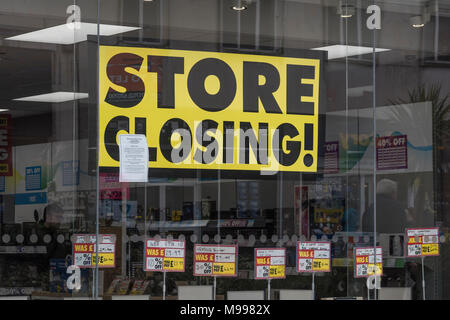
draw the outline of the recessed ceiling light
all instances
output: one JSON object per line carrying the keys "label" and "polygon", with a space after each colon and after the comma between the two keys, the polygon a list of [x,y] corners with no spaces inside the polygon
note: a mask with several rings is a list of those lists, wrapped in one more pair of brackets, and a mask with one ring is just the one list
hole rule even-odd
{"label": "recessed ceiling light", "polygon": [[410,24],[415,28],[420,28],[425,26],[425,24],[429,22],[431,18],[430,10],[428,7],[424,7],[420,15],[412,16],[410,18]]}
{"label": "recessed ceiling light", "polygon": [[[373,48],[371,47],[354,46],[336,45],[328,46],[323,47],[313,48],[310,50],[319,50],[328,51],[328,60],[342,58],[347,56],[351,56],[367,54],[373,52]],[[392,49],[375,48],[375,52],[390,51]]]}
{"label": "recessed ceiling light", "polygon": [[89,95],[87,93],[69,92],[52,92],[54,93],[50,93],[32,96],[13,99],[15,101],[41,102],[56,103],[64,102],[81,99],[88,98]]}
{"label": "recessed ceiling light", "polygon": [[343,18],[348,18],[352,17],[355,13],[355,8],[353,5],[349,5],[345,4],[344,5],[340,5],[337,10],[337,13]]}
{"label": "recessed ceiling light", "polygon": [[245,6],[232,6],[232,9],[236,11],[242,11],[248,8]]}
{"label": "recessed ceiling light", "polygon": [[252,2],[252,0],[233,0],[233,4],[231,7],[233,10],[238,11],[242,11],[247,9],[248,7]]}
{"label": "recessed ceiling light", "polygon": [[[72,23],[60,25],[35,31],[7,38],[5,40],[25,41],[32,42],[59,44],[68,45],[88,40],[87,39],[87,35],[97,35],[97,24],[81,22],[76,25],[73,21]],[[140,29],[139,27],[135,27],[100,24],[100,35],[105,36],[109,36]]]}
{"label": "recessed ceiling light", "polygon": [[418,28],[423,27],[425,25],[424,20],[422,16],[418,15],[419,16],[414,16],[410,18],[410,22],[413,27]]}

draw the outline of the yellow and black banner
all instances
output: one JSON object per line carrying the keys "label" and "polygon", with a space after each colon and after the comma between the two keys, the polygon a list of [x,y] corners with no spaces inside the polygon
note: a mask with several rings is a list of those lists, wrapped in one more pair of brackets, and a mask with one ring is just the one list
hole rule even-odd
{"label": "yellow and black banner", "polygon": [[272,172],[317,172],[318,163],[319,123],[319,90],[321,63],[320,55],[304,58],[216,52],[150,48],[99,46],[99,126],[100,134],[99,167],[119,168],[118,135],[123,134],[146,134],[149,150],[149,168],[168,169],[200,169]]}

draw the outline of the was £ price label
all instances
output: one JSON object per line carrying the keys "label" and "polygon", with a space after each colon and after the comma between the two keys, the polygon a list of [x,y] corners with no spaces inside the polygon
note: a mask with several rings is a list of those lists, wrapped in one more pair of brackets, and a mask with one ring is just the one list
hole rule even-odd
{"label": "was \u00a3 price label", "polygon": [[237,245],[194,245],[194,276],[237,276]]}
{"label": "was \u00a3 price label", "polygon": [[96,238],[95,234],[76,234],[71,237],[72,244],[73,264],[81,268],[94,268],[98,262],[99,268],[115,268],[116,235],[109,235],[103,234],[99,236],[98,247],[98,260],[96,259],[97,253],[96,244]]}
{"label": "was \u00a3 price label", "polygon": [[361,248],[354,248],[354,274],[355,278],[368,277],[374,275],[381,275],[383,274],[382,247],[376,247],[376,262],[374,262],[375,257],[374,256],[374,248],[366,247]]}
{"label": "was \u00a3 price label", "polygon": [[297,242],[297,272],[331,272],[331,252],[331,246],[330,242]]}
{"label": "was \u00a3 price label", "polygon": [[144,271],[154,271],[177,272],[185,272],[185,241],[177,240],[160,239],[160,240],[151,239],[146,240],[145,253],[145,258]]}
{"label": "was \u00a3 price label", "polygon": [[439,256],[439,228],[413,228],[409,229],[406,229],[407,249],[407,256],[410,257],[435,256]]}
{"label": "was \u00a3 price label", "polygon": [[284,279],[286,276],[286,248],[255,248],[255,279]]}

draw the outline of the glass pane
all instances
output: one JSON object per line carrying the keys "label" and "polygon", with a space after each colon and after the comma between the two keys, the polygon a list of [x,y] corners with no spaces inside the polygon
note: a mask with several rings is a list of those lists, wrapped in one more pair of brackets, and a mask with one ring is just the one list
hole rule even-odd
{"label": "glass pane", "polygon": [[[123,299],[296,299],[448,299],[449,293],[445,272],[448,237],[448,111],[449,1],[398,1],[334,0],[317,2],[304,0],[198,0],[36,1],[0,1],[0,71],[3,76],[0,99],[0,156],[1,231],[0,252],[0,294],[27,297]],[[125,170],[148,169],[142,181],[126,181]],[[379,277],[373,277],[374,247],[380,248]],[[148,149],[148,165],[136,166]],[[141,134],[147,146],[137,149]],[[119,145],[126,137],[131,145]]]}
{"label": "glass pane", "polygon": [[37,299],[45,298],[58,299],[85,298],[90,296],[92,291],[92,272],[88,269],[81,269],[76,283],[68,279],[73,261],[71,238],[73,234],[93,232],[95,225],[95,178],[89,174],[87,154],[89,129],[87,121],[90,92],[86,36],[96,30],[95,20],[88,16],[90,1],[80,1],[76,4],[71,1],[20,1],[1,1],[0,8],[2,17],[0,70],[3,78],[0,95],[2,130],[1,214],[0,275],[1,298],[8,296]]}

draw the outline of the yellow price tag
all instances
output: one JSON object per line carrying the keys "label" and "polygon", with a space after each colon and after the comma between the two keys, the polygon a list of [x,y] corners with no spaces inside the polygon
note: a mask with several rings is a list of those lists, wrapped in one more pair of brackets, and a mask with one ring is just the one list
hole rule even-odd
{"label": "yellow price tag", "polygon": [[[101,267],[107,267],[114,266],[115,262],[114,255],[114,253],[101,253],[99,254],[98,265]],[[92,255],[92,265],[95,266],[96,264],[96,255],[94,252]]]}
{"label": "yellow price tag", "polygon": [[163,270],[174,271],[183,271],[184,267],[184,258],[169,258],[165,257],[163,263]]}
{"label": "yellow price tag", "polygon": [[285,266],[283,265],[273,265],[275,266],[270,266],[269,271],[269,278],[284,278],[285,276]]}
{"label": "yellow price tag", "polygon": [[214,263],[213,266],[213,274],[216,275],[231,275],[235,274],[235,264],[233,263]]}
{"label": "yellow price tag", "polygon": [[437,243],[433,243],[431,244],[422,244],[422,254],[423,256],[432,255],[438,255],[439,253],[439,246]]}
{"label": "yellow price tag", "polygon": [[[381,263],[377,263],[376,270],[376,275],[382,275],[382,265]],[[368,273],[369,277],[370,275],[374,275],[374,266],[373,264],[369,264],[368,267]]]}
{"label": "yellow price tag", "polygon": [[330,268],[329,259],[314,259],[313,261],[312,270],[315,271],[329,271]]}

